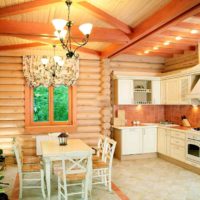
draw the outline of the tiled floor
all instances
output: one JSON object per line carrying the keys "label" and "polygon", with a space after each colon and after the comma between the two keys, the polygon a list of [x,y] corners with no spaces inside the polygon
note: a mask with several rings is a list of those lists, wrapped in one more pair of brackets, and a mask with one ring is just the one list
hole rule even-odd
{"label": "tiled floor", "polygon": [[[113,181],[116,186],[118,186],[121,191],[128,196],[130,200],[200,200],[200,176],[191,172],[160,159],[142,159],[144,160],[128,161],[124,161],[122,162],[115,160],[113,166]],[[127,200],[127,198],[121,196],[121,199],[114,190],[112,193],[105,190],[100,186],[95,186],[92,195],[92,200],[118,200],[120,199]],[[37,200],[42,199],[40,192],[35,192],[38,190],[31,190],[24,193],[25,200]],[[12,182],[14,177],[15,177],[16,169],[8,166],[5,179]],[[53,185],[53,199],[57,199],[56,179]],[[11,188],[7,191],[11,194]],[[118,193],[121,192],[115,188]]]}

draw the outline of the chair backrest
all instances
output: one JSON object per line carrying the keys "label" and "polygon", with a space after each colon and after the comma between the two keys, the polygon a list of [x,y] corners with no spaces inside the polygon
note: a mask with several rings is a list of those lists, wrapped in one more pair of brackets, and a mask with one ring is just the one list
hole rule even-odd
{"label": "chair backrest", "polygon": [[77,152],[69,154],[66,155],[68,156],[63,156],[62,159],[62,172],[63,180],[67,179],[66,178],[66,175],[72,175],[70,174],[76,175],[81,174],[85,174],[87,182],[89,180],[89,176],[91,168],[91,153],[86,151],[84,152]]}
{"label": "chair backrest", "polygon": [[49,133],[48,136],[49,136],[52,137],[50,136],[57,137],[62,133],[60,132],[56,132],[52,133]]}
{"label": "chair backrest", "polygon": [[36,136],[36,154],[38,155],[42,155],[42,151],[41,144],[42,141],[57,140],[58,142],[58,137],[56,136],[42,135],[38,135],[40,136]]}
{"label": "chair backrest", "polygon": [[97,155],[101,157],[103,161],[104,160],[105,160],[104,154],[105,156],[106,146],[107,140],[108,138],[102,135],[101,135],[98,142],[97,151]]}
{"label": "chair backrest", "polygon": [[15,142],[13,146],[14,151],[17,163],[18,168],[18,172],[21,173],[22,171],[22,163],[23,157],[21,147],[19,144],[20,143]]}
{"label": "chair backrest", "polygon": [[107,139],[105,151],[105,162],[109,164],[109,167],[112,167],[112,163],[115,150],[117,142],[112,139],[108,138]]}

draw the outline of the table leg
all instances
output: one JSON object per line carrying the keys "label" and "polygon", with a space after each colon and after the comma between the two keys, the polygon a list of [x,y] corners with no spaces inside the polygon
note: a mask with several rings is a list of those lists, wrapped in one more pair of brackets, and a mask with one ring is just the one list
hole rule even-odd
{"label": "table leg", "polygon": [[45,161],[45,171],[46,179],[47,193],[47,199],[50,200],[51,194],[51,161],[47,159]]}

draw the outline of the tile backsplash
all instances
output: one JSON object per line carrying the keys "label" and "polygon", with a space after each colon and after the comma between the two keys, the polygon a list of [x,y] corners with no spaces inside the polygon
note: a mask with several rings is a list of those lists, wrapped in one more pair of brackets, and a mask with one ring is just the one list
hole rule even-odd
{"label": "tile backsplash", "polygon": [[160,105],[159,106],[151,105],[130,105],[132,106],[126,105],[115,105],[114,108],[115,116],[117,116],[117,111],[118,109],[122,109],[125,110],[125,114],[126,120],[127,120],[126,125],[131,125],[131,122],[134,120],[138,120],[143,123],[152,122],[159,123],[160,121],[164,121],[165,117],[163,116],[165,115],[164,110],[164,106]]}
{"label": "tile backsplash", "polygon": [[138,120],[142,123],[149,122],[159,123],[161,121],[170,121],[177,124],[181,125],[181,115],[185,115],[189,121],[192,127],[200,127],[200,106],[196,107],[188,105],[115,105],[114,108],[115,116],[117,116],[117,109],[121,109],[125,110],[125,114],[127,122],[126,125],[131,125],[132,120]]}

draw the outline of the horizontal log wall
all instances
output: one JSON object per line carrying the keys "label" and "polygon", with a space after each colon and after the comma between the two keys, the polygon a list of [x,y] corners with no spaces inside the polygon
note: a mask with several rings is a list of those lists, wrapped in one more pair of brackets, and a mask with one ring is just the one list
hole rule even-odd
{"label": "horizontal log wall", "polygon": [[177,70],[183,69],[195,66],[196,65],[199,63],[199,59],[198,52],[196,51],[187,51],[183,53],[185,54],[176,55],[172,58],[170,58],[166,59],[165,65],[164,72],[167,72]]}
{"label": "horizontal log wall", "polygon": [[[111,74],[113,71],[119,73],[134,73],[138,72],[153,73],[159,73],[162,69],[163,65],[158,63],[138,62],[125,62],[102,60],[101,62],[93,60],[80,60],[80,75],[77,84],[77,131],[69,136],[72,138],[80,138],[90,145],[96,145],[98,140],[99,134],[107,135],[110,136],[110,132],[112,113],[112,107],[110,102],[111,92]],[[24,86],[25,82],[22,70],[22,57],[0,57],[0,148],[3,148],[6,155],[9,155],[8,162],[12,162],[13,160],[12,142],[14,137],[19,138],[23,146],[24,155],[35,155],[35,136],[33,135],[24,134],[24,111],[25,113],[24,104]]]}

